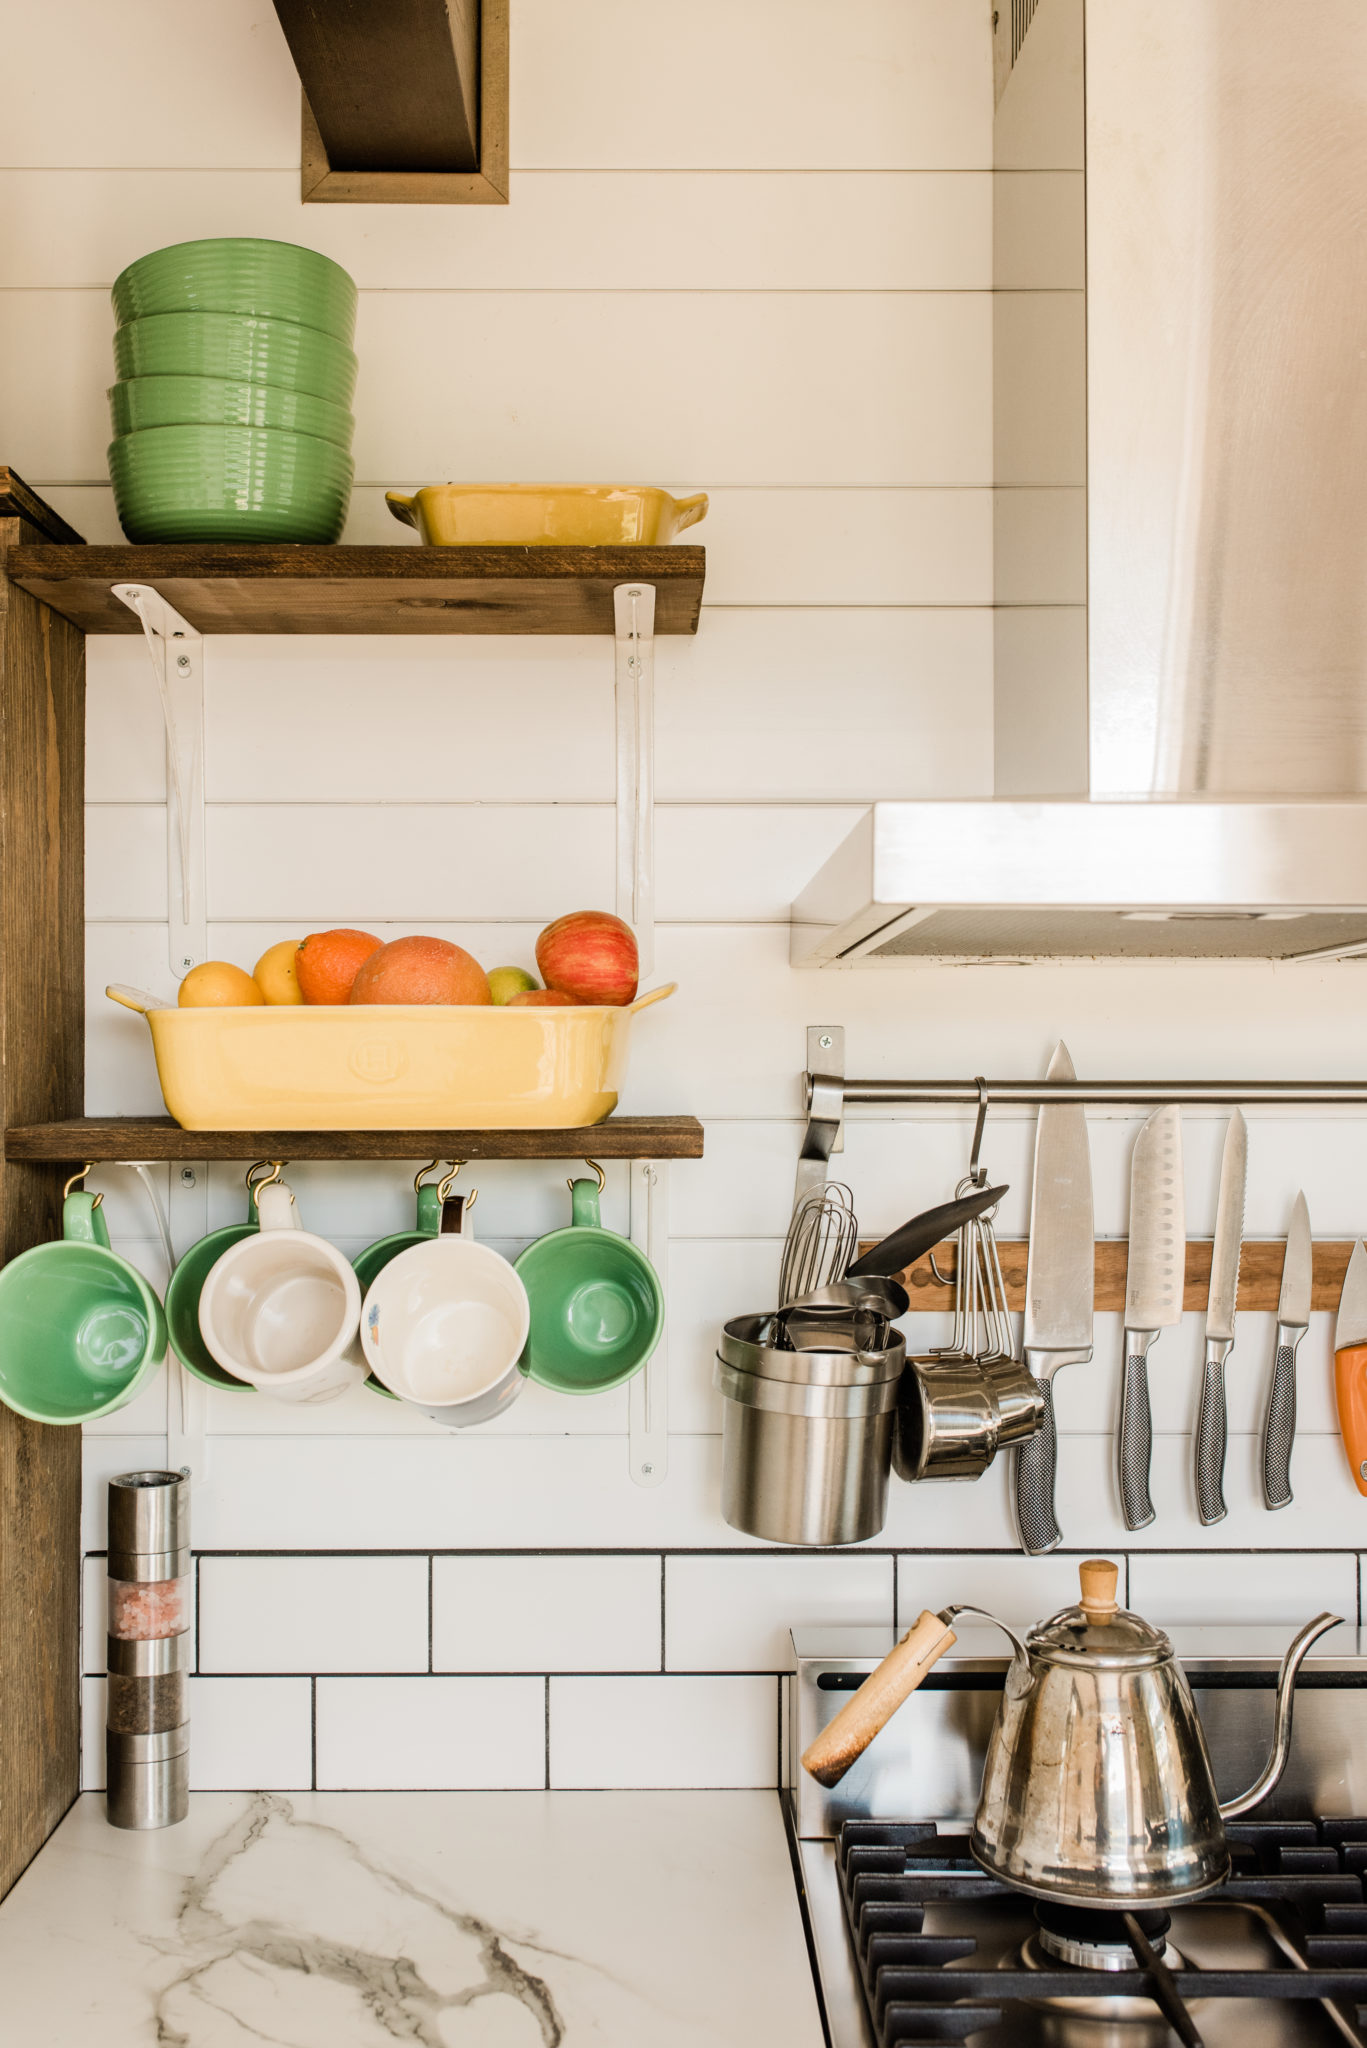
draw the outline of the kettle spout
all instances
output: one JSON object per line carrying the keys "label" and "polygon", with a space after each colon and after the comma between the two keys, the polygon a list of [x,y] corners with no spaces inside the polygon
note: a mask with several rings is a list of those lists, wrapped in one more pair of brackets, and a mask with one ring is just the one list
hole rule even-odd
{"label": "kettle spout", "polygon": [[1292,1728],[1294,1684],[1302,1663],[1314,1643],[1331,1628],[1341,1624],[1343,1618],[1326,1611],[1317,1616],[1298,1633],[1285,1653],[1277,1683],[1273,1745],[1267,1764],[1255,1783],[1241,1796],[1222,1803],[1218,1809],[1223,1820],[1237,1819],[1257,1805],[1274,1790],[1282,1776],[1289,1756]]}

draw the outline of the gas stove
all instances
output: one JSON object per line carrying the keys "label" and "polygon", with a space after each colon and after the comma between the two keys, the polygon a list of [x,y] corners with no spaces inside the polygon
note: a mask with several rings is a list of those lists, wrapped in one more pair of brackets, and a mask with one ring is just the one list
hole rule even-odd
{"label": "gas stove", "polygon": [[[1228,1830],[1234,1870],[1220,1890],[1169,1912],[1084,1911],[1042,1904],[987,1876],[969,1854],[968,1837],[984,1751],[1007,1662],[991,1632],[970,1630],[835,1790],[824,1791],[797,1766],[799,1755],[893,1643],[890,1631],[795,1630],[796,1673],[789,1719],[789,1824],[831,2048],[916,2048],[938,2042],[997,2048],[1193,2048],[1301,2048],[1367,2041],[1367,1818],[1367,1745],[1367,1643],[1345,1626],[1316,1644],[1298,1685],[1291,1760],[1274,1797]],[[1198,1703],[1221,1797],[1236,1793],[1257,1776],[1270,1734],[1277,1663],[1293,1628],[1171,1630]]]}

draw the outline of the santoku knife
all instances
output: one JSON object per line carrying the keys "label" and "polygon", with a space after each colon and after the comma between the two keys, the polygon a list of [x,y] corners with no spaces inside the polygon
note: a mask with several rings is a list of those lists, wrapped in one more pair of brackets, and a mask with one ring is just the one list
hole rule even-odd
{"label": "santoku knife", "polygon": [[1351,1474],[1359,1493],[1367,1497],[1367,1251],[1359,1241],[1354,1246],[1343,1284],[1335,1333],[1335,1377],[1338,1419]]}
{"label": "santoku knife", "polygon": [[[1018,1448],[1014,1476],[1016,1515],[1022,1547],[1031,1555],[1051,1551],[1062,1540],[1053,1505],[1057,1447],[1052,1398],[1052,1375],[1063,1365],[1091,1360],[1093,1353],[1094,1230],[1090,1159],[1085,1113],[1080,1104],[1044,1104],[1039,1111],[1032,1187],[1024,1335],[1024,1361],[1042,1386],[1045,1419],[1038,1433]],[[1067,1047],[1059,1042],[1046,1074],[1051,1082],[1076,1079]]]}
{"label": "santoku knife", "polygon": [[1224,1377],[1225,1362],[1233,1347],[1240,1254],[1242,1243],[1247,1163],[1247,1129],[1242,1113],[1235,1109],[1227,1127],[1222,1162],[1205,1330],[1205,1359],[1195,1443],[1195,1489],[1201,1523],[1208,1527],[1224,1519],[1227,1512],[1222,1486],[1227,1444],[1227,1417]]}
{"label": "santoku knife", "polygon": [[1185,1273],[1185,1221],[1180,1109],[1169,1104],[1150,1115],[1136,1141],[1132,1161],[1125,1322],[1125,1351],[1118,1436],[1118,1475],[1122,1510],[1127,1528],[1136,1531],[1156,1519],[1149,1491],[1152,1433],[1147,1376],[1147,1353],[1159,1331],[1177,1324],[1181,1319]]}
{"label": "santoku knife", "polygon": [[1281,1509],[1293,1500],[1289,1470],[1296,1423],[1296,1350],[1308,1327],[1312,1295],[1313,1253],[1308,1207],[1302,1191],[1296,1198],[1288,1231],[1277,1317],[1275,1363],[1264,1427],[1263,1476],[1265,1502],[1269,1510]]}

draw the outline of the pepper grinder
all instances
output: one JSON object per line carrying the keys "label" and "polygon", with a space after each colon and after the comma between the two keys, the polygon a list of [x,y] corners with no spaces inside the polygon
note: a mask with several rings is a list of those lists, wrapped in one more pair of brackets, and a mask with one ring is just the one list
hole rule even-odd
{"label": "pepper grinder", "polygon": [[107,1817],[111,1826],[149,1830],[178,1823],[188,1815],[188,1726],[185,1679],[189,1664],[189,1471],[130,1472],[110,1480],[108,1488]]}

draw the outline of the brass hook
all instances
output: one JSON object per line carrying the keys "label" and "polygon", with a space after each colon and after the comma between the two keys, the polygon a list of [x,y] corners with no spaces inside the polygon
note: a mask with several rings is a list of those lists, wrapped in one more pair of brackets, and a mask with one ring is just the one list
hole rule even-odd
{"label": "brass hook", "polygon": [[[273,1161],[263,1160],[254,1163],[247,1171],[246,1180],[246,1186],[250,1192],[257,1184],[253,1177],[265,1169],[273,1167]],[[273,1177],[268,1173],[267,1179]],[[274,1171],[279,1171],[277,1166]]]}
{"label": "brass hook", "polygon": [[[598,1191],[600,1195],[604,1191],[606,1183],[606,1175],[603,1167],[597,1162],[586,1157],[584,1163],[591,1168],[597,1178]],[[575,1183],[574,1178],[570,1176],[567,1180],[567,1185],[572,1193]]]}
{"label": "brass hook", "polygon": [[415,1193],[421,1189],[428,1175],[438,1170],[443,1162],[439,1159],[434,1159],[418,1171],[413,1184]]}
{"label": "brass hook", "polygon": [[[273,1184],[281,1184],[283,1180],[283,1161],[262,1161],[259,1165],[270,1165],[271,1171],[262,1181],[253,1182],[249,1176],[248,1183],[252,1203],[259,1210],[259,1194],[262,1189]],[[250,1170],[254,1172],[258,1169],[254,1167]]]}
{"label": "brass hook", "polygon": [[[88,1162],[64,1184],[62,1196],[63,1202],[71,1191],[78,1183],[83,1181],[94,1168],[95,1162]],[[92,1210],[99,1207],[102,1203],[104,1198],[102,1192],[96,1194],[92,1202]]]}
{"label": "brass hook", "polygon": [[[452,1163],[451,1171],[440,1182],[437,1190],[439,1201],[444,1204],[448,1197],[464,1162],[458,1161]],[[466,1210],[472,1209],[478,1198],[479,1189],[472,1189],[465,1199]]]}

